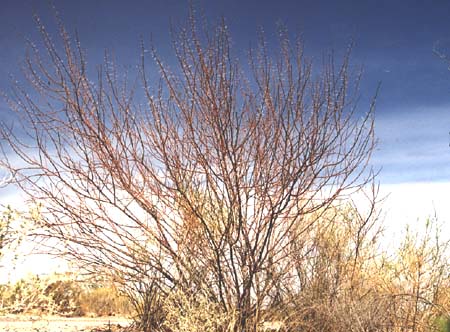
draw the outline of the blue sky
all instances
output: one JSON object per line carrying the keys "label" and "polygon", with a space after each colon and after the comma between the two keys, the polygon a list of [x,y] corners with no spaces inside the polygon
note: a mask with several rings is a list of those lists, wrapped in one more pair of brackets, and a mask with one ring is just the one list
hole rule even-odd
{"label": "blue sky", "polygon": [[[278,23],[285,24],[293,35],[300,34],[305,42],[306,53],[320,63],[323,53],[332,49],[341,55],[351,40],[355,42],[351,58],[352,64],[364,68],[360,94],[360,108],[362,112],[368,110],[368,103],[380,81],[381,87],[376,109],[376,132],[379,143],[371,163],[377,168],[381,168],[379,179],[383,195],[391,194],[384,207],[388,224],[394,225],[397,231],[406,223],[414,223],[436,212],[443,222],[450,222],[450,205],[448,201],[450,190],[450,73],[447,63],[433,53],[434,46],[450,57],[450,0],[376,0],[276,0],[194,0],[195,7],[212,22],[224,16],[230,29],[235,51],[242,55],[255,40],[258,28],[263,27],[269,43],[274,41]],[[169,22],[183,23],[188,13],[188,1],[174,0],[119,1],[115,0],[54,0],[69,31],[77,30],[91,65],[101,61],[105,49],[113,50],[121,65],[132,68],[138,61],[140,39],[152,40],[162,56],[170,56]],[[51,30],[54,22],[47,0],[0,0],[0,90],[7,91],[11,85],[9,75],[19,76],[20,64],[25,54],[25,40],[40,38],[31,15],[38,13]],[[17,198],[14,188],[0,189],[1,204]],[[33,258],[36,273],[49,265]],[[7,107],[0,100],[0,120],[5,119]]]}
{"label": "blue sky", "polygon": [[[193,5],[212,22],[224,16],[230,28],[235,50],[247,50],[250,44],[254,45],[258,27],[263,28],[270,43],[274,39],[278,23],[285,24],[292,34],[300,34],[305,42],[307,54],[319,62],[324,51],[333,49],[338,54],[344,50],[352,39],[356,42],[352,54],[352,64],[364,66],[364,75],[362,80],[360,110],[365,111],[378,83],[381,82],[376,114],[377,135],[380,142],[373,159],[373,165],[382,169],[379,180],[387,184],[419,182],[450,182],[450,73],[445,62],[433,53],[433,46],[450,55],[450,1],[438,0],[377,1],[285,0],[270,1],[262,0],[238,0],[218,1],[196,0]],[[70,32],[77,30],[92,63],[100,61],[105,48],[113,50],[121,64],[132,67],[137,63],[139,54],[139,39],[152,40],[163,56],[170,54],[169,26],[171,21],[177,25],[185,20],[188,10],[188,1],[178,0],[117,1],[111,0],[61,0],[54,2]],[[10,83],[9,75],[18,75],[18,69],[25,53],[25,38],[39,38],[31,15],[36,11],[49,26],[54,28],[51,10],[47,1],[17,0],[1,0],[0,16],[0,90],[8,90]],[[5,105],[0,102],[0,118],[5,116]]]}

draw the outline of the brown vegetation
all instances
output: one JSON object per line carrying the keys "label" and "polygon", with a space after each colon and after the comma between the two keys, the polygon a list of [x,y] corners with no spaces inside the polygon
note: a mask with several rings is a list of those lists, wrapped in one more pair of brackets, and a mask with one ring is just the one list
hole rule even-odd
{"label": "brown vegetation", "polygon": [[105,282],[101,283],[90,280],[82,279],[77,278],[74,274],[57,274],[48,276],[31,276],[14,283],[5,284],[0,286],[0,314],[50,315],[56,315],[68,317],[86,316],[93,317],[118,315],[119,316],[128,316],[133,314],[132,306],[126,297],[118,292],[113,285]]}

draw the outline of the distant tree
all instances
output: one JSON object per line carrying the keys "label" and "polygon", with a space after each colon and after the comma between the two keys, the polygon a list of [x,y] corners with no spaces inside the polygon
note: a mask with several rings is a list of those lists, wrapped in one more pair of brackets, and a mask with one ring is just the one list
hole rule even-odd
{"label": "distant tree", "polygon": [[[3,214],[0,219],[0,258],[2,257],[3,253],[3,249],[11,240],[11,225],[12,211],[10,207],[8,206],[6,210]],[[11,180],[9,176],[2,176],[4,177],[0,179],[0,188],[1,188],[7,185],[10,180]]]}
{"label": "distant tree", "polygon": [[4,214],[0,220],[0,257],[2,256],[3,252],[3,248],[7,245],[10,240],[10,222],[11,222],[10,218],[10,214]]}
{"label": "distant tree", "polygon": [[13,227],[13,223],[18,219],[16,211],[11,208],[11,206],[7,206],[0,214],[0,269],[2,266],[1,259],[4,255],[5,251],[10,248],[11,244],[15,242],[19,242],[18,233]]}
{"label": "distant tree", "polygon": [[[70,257],[90,272],[111,275],[130,295],[139,311],[142,327],[149,331],[159,326],[155,318],[162,298],[175,290],[189,297],[197,292],[226,312],[236,314],[230,329],[236,331],[255,331],[261,311],[272,300],[279,284],[293,275],[298,241],[320,217],[320,212],[345,199],[374,179],[368,164],[374,145],[373,104],[363,113],[357,113],[355,98],[359,79],[349,73],[348,54],[338,66],[331,57],[326,58],[321,72],[313,70],[312,62],[304,55],[301,42],[291,43],[285,31],[280,31],[279,48],[273,53],[261,37],[258,47],[250,52],[248,70],[232,55],[230,37],[225,22],[214,28],[200,29],[192,16],[186,28],[176,32],[173,44],[178,66],[172,70],[153,48],[148,52],[143,45],[139,72],[142,90],[131,84],[108,55],[93,76],[90,72],[85,53],[77,38],[73,39],[59,22],[62,45],[56,45],[39,20],[45,52],[32,43],[26,61],[27,76],[33,90],[18,85],[8,102],[20,118],[19,128],[2,127],[3,151],[11,149],[2,165],[15,173],[16,183],[30,199],[41,203],[42,236],[61,241],[51,252]],[[147,55],[152,55],[158,74],[156,80],[150,78]]]}

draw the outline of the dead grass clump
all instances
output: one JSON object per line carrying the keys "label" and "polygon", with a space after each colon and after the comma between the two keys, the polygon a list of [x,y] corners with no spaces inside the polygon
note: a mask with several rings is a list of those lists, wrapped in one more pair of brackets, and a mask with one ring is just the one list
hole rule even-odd
{"label": "dead grass clump", "polygon": [[132,307],[127,298],[123,295],[119,294],[118,290],[110,284],[103,284],[93,283],[88,280],[76,280],[76,276],[72,274],[61,275],[61,273],[44,277],[33,276],[23,279],[14,284],[1,285],[0,292],[1,305],[0,310],[5,313],[44,314],[67,316],[82,316],[88,314],[94,316],[119,315],[128,315],[132,313]]}
{"label": "dead grass clump", "polygon": [[236,316],[233,312],[228,312],[219,304],[212,301],[206,296],[200,293],[192,294],[180,291],[173,291],[167,298],[164,304],[166,315],[163,325],[163,327],[173,332],[232,332],[235,324]]}
{"label": "dead grass clump", "polygon": [[133,312],[129,301],[127,297],[119,293],[117,289],[111,286],[100,286],[92,289],[84,290],[79,297],[79,305],[82,312],[87,315],[103,316],[124,315],[129,315]]}
{"label": "dead grass clump", "polygon": [[55,280],[52,277],[44,278],[37,276],[32,276],[21,280],[14,284],[10,285],[4,285],[1,293],[2,305],[2,311],[8,313],[25,313],[48,314],[55,314],[71,316],[81,314],[77,301],[78,296],[82,289],[76,284],[67,280]]}
{"label": "dead grass clump", "polygon": [[259,325],[265,322],[284,322],[281,330],[309,332],[324,331],[345,331],[364,332],[387,331],[412,332],[449,331],[450,289],[448,256],[449,242],[441,238],[442,233],[435,220],[429,220],[415,234],[409,229],[394,253],[389,254],[381,250],[378,243],[381,234],[375,223],[360,218],[351,211],[338,209],[324,212],[320,221],[295,243],[299,249],[294,261],[294,273],[287,271],[285,281],[277,286],[277,296],[259,312]]}

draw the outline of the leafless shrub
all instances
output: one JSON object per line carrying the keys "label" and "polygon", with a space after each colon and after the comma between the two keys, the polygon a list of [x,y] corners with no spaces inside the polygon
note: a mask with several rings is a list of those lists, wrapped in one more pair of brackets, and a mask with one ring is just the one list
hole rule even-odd
{"label": "leafless shrub", "polygon": [[[340,246],[339,239],[317,232],[319,242],[307,236],[326,211],[372,181],[373,175],[367,165],[374,146],[373,106],[364,113],[356,113],[355,94],[359,79],[349,74],[348,54],[338,66],[331,57],[326,58],[321,72],[313,71],[312,62],[305,56],[300,42],[291,43],[285,31],[281,31],[277,55],[271,56],[262,37],[258,49],[250,51],[250,69],[246,71],[232,55],[230,38],[225,22],[212,29],[198,29],[194,18],[190,17],[187,27],[180,30],[173,42],[178,68],[171,71],[153,48],[151,53],[160,77],[154,82],[149,77],[147,51],[143,45],[140,74],[143,92],[132,88],[108,55],[94,77],[89,72],[85,53],[77,39],[72,39],[59,22],[61,45],[54,42],[38,19],[43,39],[43,50],[31,43],[26,63],[29,82],[34,90],[30,94],[27,87],[18,86],[8,101],[20,118],[19,128],[2,127],[3,147],[7,157],[1,164],[15,174],[16,183],[31,199],[41,203],[41,235],[61,242],[50,251],[71,258],[87,270],[110,275],[130,294],[141,313],[141,325],[145,331],[161,327],[149,316],[161,303],[160,299],[177,292],[188,296],[199,293],[224,314],[236,313],[233,331],[255,330],[264,312],[282,302],[286,291],[312,289],[316,297],[322,290],[331,302],[343,281],[332,278],[343,267],[342,278],[349,278],[357,269],[359,244],[348,253],[342,253],[351,262],[347,263],[334,250]],[[311,271],[301,272],[303,258],[297,257],[311,244],[318,254],[309,258]],[[14,153],[22,162],[14,164],[9,153]]]}

